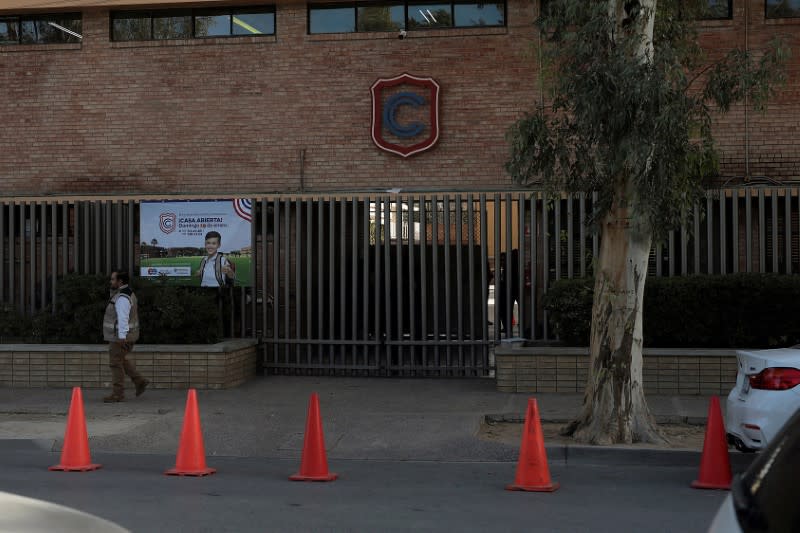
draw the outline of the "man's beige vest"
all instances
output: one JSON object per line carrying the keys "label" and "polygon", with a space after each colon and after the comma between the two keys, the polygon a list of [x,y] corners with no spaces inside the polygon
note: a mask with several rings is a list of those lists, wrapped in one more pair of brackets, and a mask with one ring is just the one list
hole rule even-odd
{"label": "man's beige vest", "polygon": [[129,299],[131,306],[129,321],[129,330],[126,337],[127,342],[136,342],[139,337],[139,329],[138,306],[137,299],[131,288],[127,286],[112,294],[112,295],[106,308],[103,323],[103,339],[110,342],[119,340],[118,331],[118,319],[115,304],[118,298],[125,298]]}

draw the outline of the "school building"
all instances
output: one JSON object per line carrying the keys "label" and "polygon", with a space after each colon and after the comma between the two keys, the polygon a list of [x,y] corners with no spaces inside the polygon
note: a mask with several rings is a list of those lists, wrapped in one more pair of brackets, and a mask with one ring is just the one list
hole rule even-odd
{"label": "school building", "polygon": [[[503,168],[510,150],[504,136],[512,123],[529,109],[548,101],[538,54],[542,41],[534,24],[542,1],[512,0],[501,2],[390,0],[377,2],[154,0],[6,0],[0,4],[0,192],[0,303],[33,313],[54,299],[58,276],[70,272],[104,272],[123,264],[135,271],[140,259],[139,205],[143,200],[247,199],[253,207],[253,284],[239,289],[243,300],[229,334],[261,338],[266,367],[279,371],[331,371],[425,375],[484,375],[490,366],[487,348],[506,336],[545,339],[550,335],[541,296],[556,279],[589,274],[599,241],[582,223],[593,202],[591,196],[567,196],[549,205],[541,191],[516,188]],[[799,184],[800,56],[793,54],[786,79],[763,114],[741,104],[716,122],[715,135],[721,155],[720,175],[709,190],[706,218],[654,247],[650,269],[654,275],[759,271],[800,272]],[[795,49],[800,42],[800,2],[781,0],[709,0],[713,17],[701,22],[701,40],[710,61],[737,47],[757,53],[779,34]]]}

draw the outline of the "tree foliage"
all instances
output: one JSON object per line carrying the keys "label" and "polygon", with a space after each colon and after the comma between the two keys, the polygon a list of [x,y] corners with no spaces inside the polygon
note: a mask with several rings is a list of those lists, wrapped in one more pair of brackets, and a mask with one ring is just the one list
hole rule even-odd
{"label": "tree foliage", "polygon": [[507,135],[512,151],[506,167],[515,181],[524,185],[543,184],[549,191],[595,192],[599,195],[593,221],[600,220],[608,212],[623,180],[631,180],[638,197],[633,216],[645,223],[656,239],[688,219],[709,178],[718,172],[718,155],[714,148],[712,129],[713,113],[728,111],[733,104],[746,98],[758,108],[762,108],[783,76],[782,66],[788,53],[779,42],[756,54],[751,51],[734,50],[712,61],[698,43],[697,21],[709,7],[706,0],[658,0],[651,47],[647,57],[641,57],[642,33],[633,29],[644,8],[636,1],[610,0],[549,0],[537,24],[544,37],[545,79],[551,94],[551,106],[541,105],[514,124]]}

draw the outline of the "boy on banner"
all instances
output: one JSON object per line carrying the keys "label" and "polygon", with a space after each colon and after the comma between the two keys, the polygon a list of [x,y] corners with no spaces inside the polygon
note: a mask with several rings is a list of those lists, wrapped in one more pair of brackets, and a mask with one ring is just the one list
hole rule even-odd
{"label": "boy on banner", "polygon": [[235,266],[224,254],[218,251],[221,244],[221,234],[216,231],[210,231],[205,236],[205,248],[207,255],[201,261],[197,274],[201,279],[201,287],[220,287],[233,286],[235,277]]}

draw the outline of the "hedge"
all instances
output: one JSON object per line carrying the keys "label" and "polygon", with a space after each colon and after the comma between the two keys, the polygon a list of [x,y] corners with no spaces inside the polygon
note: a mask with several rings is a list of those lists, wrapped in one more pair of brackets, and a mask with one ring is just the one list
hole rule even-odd
{"label": "hedge", "polygon": [[[32,316],[22,314],[7,306],[0,308],[0,342],[13,342],[18,341],[52,343],[77,343],[86,344],[103,343],[102,332],[102,319],[109,297],[109,283],[107,275],[89,275],[69,274],[59,279],[56,288],[55,305],[51,305]],[[194,287],[177,287],[166,285],[161,282],[136,278],[131,285],[137,295],[141,328],[139,343],[158,344],[198,344],[219,342],[222,338],[223,326],[220,310],[220,299],[226,304],[225,299],[230,297],[217,289]]]}
{"label": "hedge", "polygon": [[[668,347],[767,348],[800,344],[800,276],[772,274],[744,274],[717,276],[653,277],[646,280],[643,313],[644,345],[648,347]],[[557,281],[546,296],[544,302],[556,334],[568,345],[585,346],[589,344],[594,279],[573,279]]]}

